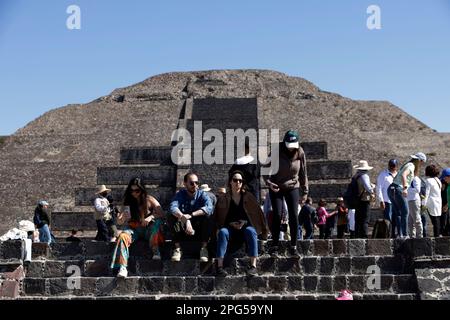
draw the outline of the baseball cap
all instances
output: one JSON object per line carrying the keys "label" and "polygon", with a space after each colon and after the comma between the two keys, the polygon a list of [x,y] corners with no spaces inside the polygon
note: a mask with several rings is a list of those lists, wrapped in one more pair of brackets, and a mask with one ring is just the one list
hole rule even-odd
{"label": "baseball cap", "polygon": [[440,179],[443,180],[445,177],[450,176],[450,168],[444,168],[446,169],[442,169],[444,170],[442,171]]}
{"label": "baseball cap", "polygon": [[427,158],[425,154],[421,152],[419,152],[415,154],[410,156],[413,159],[417,159],[422,161],[425,162],[427,161]]}
{"label": "baseball cap", "polygon": [[41,200],[37,203],[41,206],[49,206],[49,203],[48,202],[44,200]]}
{"label": "baseball cap", "polygon": [[284,141],[287,148],[299,148],[299,136],[298,132],[293,130],[290,130],[286,132],[286,133],[283,140]]}

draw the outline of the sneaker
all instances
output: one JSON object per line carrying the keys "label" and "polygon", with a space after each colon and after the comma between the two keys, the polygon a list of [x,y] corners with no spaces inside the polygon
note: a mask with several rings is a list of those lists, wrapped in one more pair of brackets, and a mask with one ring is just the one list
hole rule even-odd
{"label": "sneaker", "polygon": [[118,278],[126,278],[128,276],[128,272],[126,267],[122,266],[121,266],[117,275]]}
{"label": "sneaker", "polygon": [[204,248],[201,248],[200,253],[200,261],[203,262],[208,262],[209,258],[209,256],[208,251],[206,247],[202,247]]}
{"label": "sneaker", "polygon": [[289,255],[292,257],[298,257],[300,256],[297,250],[297,247],[295,246],[293,246],[289,248]]}
{"label": "sneaker", "polygon": [[153,260],[161,260],[161,256],[159,250],[155,250],[153,253],[152,261]]}
{"label": "sneaker", "polygon": [[256,276],[258,274],[257,269],[257,268],[253,266],[249,266],[247,270],[246,271],[247,275],[252,276]]}
{"label": "sneaker", "polygon": [[182,248],[175,248],[173,252],[171,260],[177,262],[179,262],[181,259],[181,254],[182,256],[181,249]]}
{"label": "sneaker", "polygon": [[224,269],[223,267],[218,267],[216,271],[216,276],[219,277],[226,277],[228,274]]}
{"label": "sneaker", "polygon": [[269,255],[271,255],[271,257],[275,258],[279,257],[279,247],[277,246],[273,246],[269,248]]}

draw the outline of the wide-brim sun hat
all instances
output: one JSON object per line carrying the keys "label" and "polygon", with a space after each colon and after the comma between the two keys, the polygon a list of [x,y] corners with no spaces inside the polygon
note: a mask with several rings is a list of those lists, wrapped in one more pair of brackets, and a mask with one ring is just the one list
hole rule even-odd
{"label": "wide-brim sun hat", "polygon": [[425,162],[427,161],[427,158],[425,154],[421,152],[419,152],[415,154],[410,156],[413,159],[417,159],[422,161]]}
{"label": "wide-brim sun hat", "polygon": [[112,190],[107,188],[106,187],[105,185],[101,185],[95,194],[100,194],[104,192],[109,192]]}
{"label": "wide-brim sun hat", "polygon": [[200,189],[206,192],[212,191],[211,190],[211,189],[208,184],[202,184],[200,187]]}
{"label": "wide-brim sun hat", "polygon": [[374,168],[370,166],[369,166],[367,161],[365,160],[360,160],[358,165],[352,166],[357,170],[371,170]]}

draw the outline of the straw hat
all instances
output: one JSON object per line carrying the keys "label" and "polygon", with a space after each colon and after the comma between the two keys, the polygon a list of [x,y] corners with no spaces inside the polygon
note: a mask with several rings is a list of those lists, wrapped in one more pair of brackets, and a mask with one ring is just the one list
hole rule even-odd
{"label": "straw hat", "polygon": [[96,193],[96,194],[100,194],[104,192],[109,192],[112,190],[107,188],[106,187],[105,185],[101,185]]}
{"label": "straw hat", "polygon": [[360,160],[359,163],[359,165],[355,165],[354,168],[357,170],[371,170],[374,168],[370,166],[369,166],[367,161],[365,160]]}
{"label": "straw hat", "polygon": [[200,187],[200,189],[206,192],[212,191],[211,190],[211,188],[207,185],[209,184],[202,184]]}

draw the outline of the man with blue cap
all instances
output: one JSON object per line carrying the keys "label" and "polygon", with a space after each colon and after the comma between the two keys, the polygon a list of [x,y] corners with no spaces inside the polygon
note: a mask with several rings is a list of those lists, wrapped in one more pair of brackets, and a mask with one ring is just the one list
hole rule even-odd
{"label": "man with blue cap", "polygon": [[445,168],[442,172],[440,179],[442,183],[442,193],[441,191],[442,204],[443,208],[442,209],[442,214],[440,219],[441,233],[441,234],[445,236],[449,236],[450,234],[450,223],[449,218],[448,201],[450,198],[450,189],[448,186],[450,183],[450,168]]}

